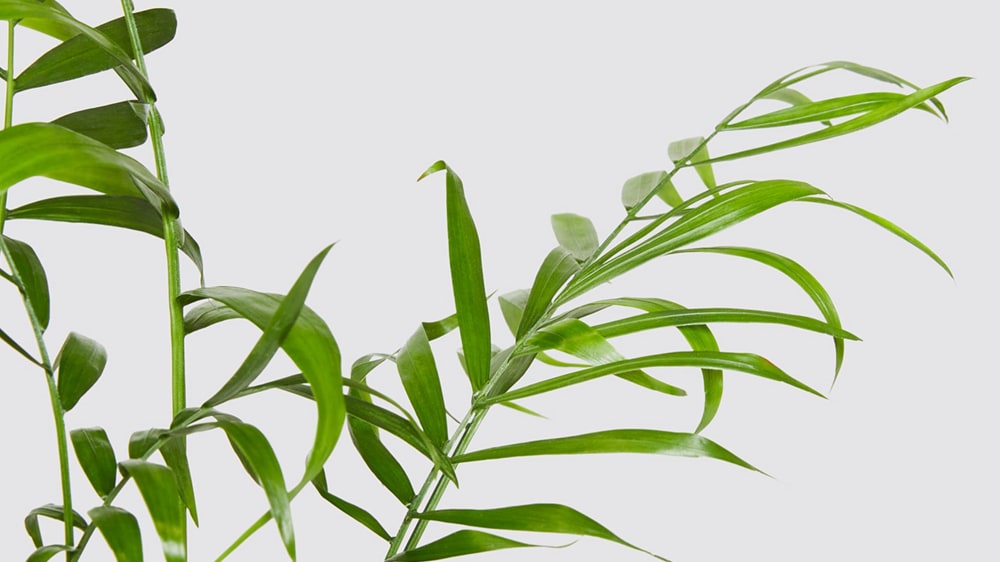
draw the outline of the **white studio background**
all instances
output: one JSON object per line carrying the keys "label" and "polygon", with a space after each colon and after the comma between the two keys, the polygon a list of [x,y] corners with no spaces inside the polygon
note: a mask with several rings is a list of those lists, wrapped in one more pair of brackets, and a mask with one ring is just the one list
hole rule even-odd
{"label": "white studio background", "polygon": [[[994,177],[998,42],[984,3],[843,2],[815,7],[793,2],[472,2],[261,3],[218,0],[175,3],[180,25],[175,41],[147,59],[167,127],[166,145],[171,180],[186,226],[202,244],[209,282],[283,293],[312,255],[337,240],[308,301],[330,323],[348,363],[366,352],[395,350],[420,322],[450,314],[442,179],[413,182],[432,161],[444,158],[462,176],[482,240],[488,291],[526,288],[553,241],[548,215],[571,211],[591,217],[603,235],[620,219],[619,187],[631,175],[666,167],[669,141],[707,133],[715,122],[770,80],[802,66],[841,58],[883,68],[925,85],[963,74],[977,78],[942,95],[953,121],[949,126],[915,112],[851,137],[716,168],[721,180],[784,177],[809,181],[833,195],[883,214],[922,238],[951,264],[955,282],[899,239],[843,213],[798,205],[765,214],[718,240],[781,250],[812,269],[837,301],[846,327],[866,341],[849,345],[842,377],[826,401],[765,381],[730,374],[723,409],[707,435],[774,476],[770,478],[711,461],[654,457],[537,458],[462,468],[462,489],[446,496],[445,505],[478,507],[554,501],[574,505],[633,542],[677,561],[996,560],[997,492],[995,442],[997,276]],[[67,420],[71,427],[104,425],[122,457],[131,431],[167,424],[170,410],[161,243],[147,236],[76,225],[12,223],[8,232],[33,244],[47,267],[53,294],[52,348],[72,329],[96,338],[110,349],[109,371]],[[0,538],[5,558],[21,561],[31,549],[20,520],[30,508],[59,499],[54,441],[44,384],[13,352],[3,348],[0,410],[5,442]],[[609,382],[526,403],[551,417],[542,422],[500,412],[486,422],[479,443],[500,443],[631,425],[690,431],[698,417],[698,376],[684,372],[675,379],[693,392],[688,400],[650,397]],[[812,313],[805,297],[783,278],[747,264],[689,257],[661,261],[602,290],[608,295],[663,296],[694,306],[729,305]],[[221,437],[198,435],[190,447],[203,524],[191,537],[192,560],[211,560],[267,507],[262,494],[244,474]],[[385,546],[309,491],[294,502],[300,560],[381,560]],[[828,339],[747,327],[720,330],[724,347],[762,352],[791,373],[824,390],[830,385],[832,353]],[[293,396],[252,399],[233,410],[271,435],[290,479],[296,475],[311,438],[311,406]],[[233,322],[190,338],[190,398],[201,401],[233,371],[257,334]],[[109,74],[18,95],[14,121],[47,120],[72,110],[125,99],[129,93]],[[346,435],[328,467],[331,489],[375,512],[391,532],[401,514],[352,454]],[[642,554],[584,538],[568,549],[497,552],[482,561],[647,560]],[[256,535],[232,560],[282,560],[281,543],[270,526]],[[454,359],[456,337],[437,344],[449,396],[461,405],[463,388]],[[78,17],[94,25],[118,16],[117,1],[63,2]],[[17,55],[22,69],[47,45],[21,30]],[[15,295],[0,298],[4,329],[23,322]],[[96,502],[79,470],[74,492],[82,512]],[[144,543],[149,560],[162,558],[148,524]],[[122,504],[146,517],[134,489]],[[98,539],[88,560],[111,559]],[[275,365],[274,377],[292,373],[286,360]],[[374,384],[389,384],[392,370],[384,370]],[[149,163],[147,147],[132,153]],[[28,199],[17,187],[11,203]],[[565,538],[533,537],[561,545]]]}

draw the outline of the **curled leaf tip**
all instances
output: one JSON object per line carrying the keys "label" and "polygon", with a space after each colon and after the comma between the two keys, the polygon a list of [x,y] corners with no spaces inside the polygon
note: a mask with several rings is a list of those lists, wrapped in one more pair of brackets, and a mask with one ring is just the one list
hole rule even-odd
{"label": "curled leaf tip", "polygon": [[444,160],[439,160],[434,163],[418,177],[417,181],[420,181],[426,177],[440,171],[447,169],[447,165]]}

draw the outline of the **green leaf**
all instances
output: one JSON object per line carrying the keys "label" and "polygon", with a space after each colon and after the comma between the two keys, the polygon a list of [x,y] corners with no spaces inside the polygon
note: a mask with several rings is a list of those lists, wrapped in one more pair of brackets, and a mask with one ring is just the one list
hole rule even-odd
{"label": "green leaf", "polygon": [[586,217],[570,213],[552,214],[551,221],[553,230],[559,245],[574,255],[578,261],[585,261],[598,249],[599,242],[596,230],[592,222]]}
{"label": "green leaf", "polygon": [[405,391],[424,430],[435,444],[442,447],[448,439],[447,419],[440,380],[432,350],[424,329],[420,326],[397,353],[396,365]]}
{"label": "green leaf", "polygon": [[452,284],[462,344],[468,363],[468,372],[473,390],[479,390],[486,384],[489,374],[491,351],[491,338],[479,238],[473,219],[466,200],[462,180],[442,161],[436,161],[417,180],[442,170],[446,172],[446,204],[449,256]]}
{"label": "green leaf", "polygon": [[679,351],[631,358],[554,377],[522,388],[484,399],[484,404],[518,399],[543,393],[624,371],[655,367],[695,367],[738,371],[781,382],[821,397],[822,394],[788,375],[766,359],[755,354],[726,352],[696,351]]}
{"label": "green leaf", "polygon": [[443,538],[414,549],[400,553],[390,558],[385,562],[424,562],[511,548],[536,547],[545,546],[525,543],[508,539],[487,533],[469,530],[463,530],[449,535]]}
{"label": "green leaf", "polygon": [[432,341],[446,335],[458,327],[458,318],[457,314],[453,314],[438,321],[427,322],[423,322],[422,326],[427,336],[428,340]]}
{"label": "green leaf", "polygon": [[[798,285],[807,294],[817,307],[824,318],[829,325],[839,329],[842,325],[837,310],[831,297],[819,281],[805,268],[790,258],[771,252],[754,248],[736,247],[706,247],[678,250],[673,253],[715,253],[753,260],[768,266],[782,273]],[[834,337],[835,355],[835,379],[842,366],[844,353],[844,343],[842,339]]]}
{"label": "green leaf", "polygon": [[944,261],[934,252],[927,246],[900,227],[878,215],[855,205],[823,198],[814,198],[810,197],[802,200],[809,202],[819,203],[836,207],[850,211],[878,225],[899,237],[918,249],[929,257],[939,265],[949,276],[954,277],[950,269]]}
{"label": "green leaf", "polygon": [[648,198],[650,193],[654,191],[662,200],[672,207],[680,205],[683,201],[665,170],[641,174],[631,178],[625,182],[622,189],[621,200],[624,207],[628,211]]}
{"label": "green leaf", "polygon": [[71,410],[88,390],[95,384],[102,374],[107,362],[107,354],[105,348],[98,342],[74,332],[70,332],[55,360],[53,367],[58,372],[57,386],[61,403],[65,412]]}
{"label": "green leaf", "polygon": [[690,433],[680,433],[643,429],[618,429],[566,437],[542,440],[502,446],[468,453],[454,457],[454,462],[459,463],[529,456],[622,453],[654,454],[685,457],[704,457],[725,461],[752,470],[758,470],[713,441],[699,435]]}
{"label": "green leaf", "polygon": [[151,429],[134,432],[130,437],[128,446],[130,459],[140,459],[148,454],[152,452],[153,448],[169,433],[163,429],[153,428]]}
{"label": "green leaf", "polygon": [[552,303],[552,299],[567,280],[580,270],[580,266],[573,255],[560,246],[551,250],[540,267],[537,273],[528,297],[516,335],[518,339],[524,337],[529,331],[541,318]]}
{"label": "green leaf", "polygon": [[184,506],[176,485],[175,477],[168,467],[140,460],[127,460],[120,463],[121,467],[133,478],[148,509],[155,528],[160,538],[163,551],[167,562],[183,562],[187,561],[186,536],[186,523]]}
{"label": "green leaf", "polygon": [[624,540],[596,521],[580,512],[567,506],[558,504],[533,504],[490,509],[461,509],[441,510],[415,514],[414,518],[483,528],[522,531],[556,533],[595,537],[622,545],[650,555],[660,560],[666,560]]}
{"label": "green leaf", "polygon": [[14,268],[22,286],[23,296],[31,307],[43,331],[47,328],[50,318],[50,302],[48,282],[44,269],[37,255],[31,246],[24,242],[3,235],[3,241],[10,253],[12,261],[10,265]]}
{"label": "green leaf", "polygon": [[141,145],[147,140],[147,105],[131,100],[88,109],[65,115],[51,122],[52,123],[85,135],[116,149],[128,148]]}
{"label": "green leaf", "polygon": [[8,334],[0,328],[0,339],[9,345],[13,349],[29,361],[39,367],[44,368],[44,364],[39,361],[35,358],[22,346]]}
{"label": "green leaf", "polygon": [[81,186],[109,195],[118,195],[144,198],[171,218],[177,218],[178,208],[166,187],[139,162],[87,136],[56,125],[44,123],[27,123],[14,126],[0,131],[0,161],[12,163],[0,168],[0,193],[27,178],[40,176]]}
{"label": "green leaf", "polygon": [[498,301],[505,322],[512,334],[516,335],[529,297],[529,291],[521,289],[499,296]]}
{"label": "green leaf", "polygon": [[39,548],[30,554],[26,561],[27,562],[46,562],[62,552],[66,552],[71,550],[71,548],[64,545],[46,545]]}
{"label": "green leaf", "polygon": [[114,451],[104,428],[95,427],[91,428],[76,429],[70,432],[70,437],[79,463],[89,481],[99,496],[103,499],[114,489],[117,479],[117,463]]}
{"label": "green leaf", "polygon": [[[883,92],[871,92],[802,103],[724,126],[721,130],[737,130],[776,127],[818,122],[827,122],[832,119],[854,115],[871,111],[893,102],[898,102],[904,98],[906,94]],[[938,114],[924,103],[913,107],[935,115]]]}
{"label": "green leaf", "polygon": [[136,519],[132,514],[121,508],[110,506],[102,506],[92,509],[88,512],[97,528],[102,534],[115,557],[116,562],[143,562],[143,555],[140,529]]}
{"label": "green leaf", "polygon": [[320,496],[336,508],[364,526],[381,538],[387,541],[391,541],[392,537],[378,521],[378,520],[367,511],[352,503],[342,499],[329,492],[326,479],[325,472],[321,471],[320,473],[312,482]]}
{"label": "green leaf", "polygon": [[805,316],[762,310],[727,308],[706,308],[690,309],[684,308],[649,313],[616,320],[593,326],[594,330],[606,339],[662,327],[669,327],[695,325],[723,322],[738,323],[766,323],[783,325],[857,341],[858,337],[836,326]]}
{"label": "green leaf", "polygon": [[707,189],[711,190],[717,187],[713,169],[711,165],[706,139],[702,137],[694,137],[672,142],[668,147],[668,157],[676,164],[682,165],[689,164],[694,166],[696,172]]}
{"label": "green leaf", "polygon": [[767,153],[825,140],[857,131],[872,126],[889,119],[907,110],[918,106],[960,83],[969,80],[968,76],[951,79],[929,87],[918,90],[908,95],[901,97],[898,101],[886,103],[857,117],[820,130],[782,141],[750,149],[734,152],[710,159],[706,162],[717,162],[733,160]]}
{"label": "green leaf", "polygon": [[[38,521],[38,517],[44,517],[56,520],[61,522],[64,521],[64,514],[63,505],[48,504],[31,510],[25,518],[24,523],[25,528],[36,548],[41,547],[44,542],[41,533]],[[88,525],[87,521],[79,514],[73,511],[73,526],[84,531]]]}
{"label": "green leaf", "polygon": [[311,282],[329,246],[311,261],[285,298],[235,287],[220,287],[200,289],[182,294],[178,299],[185,305],[208,298],[224,303],[265,332],[243,365],[213,401],[230,394],[234,396],[251,383],[263,367],[259,362],[269,360],[273,354],[270,350],[277,340],[308,381],[317,407],[317,430],[304,474],[297,488],[316,476],[335,446],[344,422],[345,410],[341,384],[340,355],[338,346],[325,322],[309,308],[302,305]]}
{"label": "green leaf", "polygon": [[[25,219],[46,220],[59,222],[84,223],[117,227],[146,233],[163,239],[163,218],[159,210],[146,199],[130,196],[94,195],[70,195],[38,200],[9,211],[8,220]],[[192,235],[185,229],[178,248],[189,257],[203,275],[203,263],[199,245]]]}
{"label": "green leaf", "polygon": [[165,463],[172,471],[175,477],[179,493],[195,524],[199,522],[191,472],[188,460],[186,443],[184,439],[173,437],[165,441],[159,449]]}
{"label": "green leaf", "polygon": [[[112,69],[122,63],[96,44],[86,35],[75,35],[45,53],[23,71],[16,79],[15,88],[17,92],[70,80]],[[144,53],[150,53],[172,40],[176,31],[176,17],[172,10],[159,8],[137,12],[134,15]],[[131,53],[132,48],[124,18],[119,18],[96,27],[98,31],[124,52]]]}
{"label": "green leaf", "polygon": [[408,505],[416,495],[412,485],[405,471],[393,455],[382,443],[374,426],[353,417],[349,416],[347,421],[349,433],[356,449],[372,473],[399,501],[404,506]]}

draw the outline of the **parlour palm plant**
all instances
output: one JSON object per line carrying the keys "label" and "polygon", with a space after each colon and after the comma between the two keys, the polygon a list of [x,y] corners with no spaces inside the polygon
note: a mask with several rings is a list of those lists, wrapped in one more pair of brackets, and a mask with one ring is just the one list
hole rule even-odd
{"label": "parlour palm plant", "polygon": [[[12,352],[3,356],[5,374],[15,361],[38,371],[49,392],[59,466],[61,503],[43,505],[25,515],[28,538],[23,545],[3,545],[5,558],[87,560],[90,542],[100,533],[118,562],[143,560],[142,535],[136,516],[116,502],[125,487],[137,487],[168,562],[206,558],[206,553],[188,553],[189,522],[199,523],[187,442],[205,431],[220,431],[270,507],[217,557],[223,560],[272,519],[290,559],[297,558],[291,503],[301,493],[313,493],[385,541],[384,560],[416,562],[534,545],[495,533],[528,531],[594,537],[646,552],[575,508],[555,503],[441,508],[441,502],[465,465],[527,456],[636,453],[716,459],[752,471],[755,466],[705,435],[722,404],[724,377],[752,375],[820,396],[819,391],[752,350],[722,348],[712,328],[721,323],[776,324],[831,339],[834,378],[842,366],[846,341],[858,338],[844,328],[832,298],[817,278],[793,258],[763,248],[711,244],[711,236],[786,203],[801,202],[833,207],[871,221],[928,256],[950,274],[943,260],[909,233],[873,212],[839,200],[818,187],[794,179],[718,177],[712,164],[746,159],[854,133],[912,109],[947,120],[940,95],[966,78],[920,87],[889,72],[850,62],[831,62],[797,70],[771,82],[702,136],[670,143],[668,166],[627,179],[614,206],[623,216],[610,233],[601,236],[588,218],[567,212],[551,216],[556,243],[525,287],[492,295],[484,279],[479,235],[460,175],[443,161],[432,163],[419,179],[443,184],[453,309],[415,327],[406,342],[387,342],[392,352],[362,354],[343,368],[340,350],[324,320],[304,302],[329,248],[321,250],[284,295],[230,286],[206,286],[203,278],[181,283],[181,254],[202,271],[201,251],[194,237],[181,226],[179,206],[168,186],[162,123],[143,55],[171,41],[177,24],[172,10],[155,9],[134,13],[130,0],[122,0],[123,17],[91,28],[53,0],[0,0],[0,16],[8,22],[4,131],[0,132],[0,221],[3,283],[23,300],[23,315],[3,314],[0,337]],[[114,448],[104,428],[73,426],[72,410],[100,379],[109,355],[99,342],[74,331],[57,338],[46,332],[52,314],[45,270],[30,242],[6,235],[7,225],[22,220],[88,223],[147,233],[164,240],[170,326],[172,418],[155,428],[138,428],[127,443]],[[701,371],[700,418],[684,429],[628,428],[608,418],[606,430],[551,438],[511,436],[511,444],[475,448],[475,436],[496,407],[533,417],[531,399],[611,376],[669,401],[688,394],[671,376],[676,366]],[[665,294],[594,296],[619,277],[640,275],[647,262],[687,253],[711,254],[751,262],[793,282],[816,307],[814,317],[771,310],[711,306],[687,307]],[[232,414],[226,405],[245,396],[276,391],[299,395],[316,410],[312,442],[304,467],[289,480],[268,439],[255,425]],[[246,319],[262,332],[237,369],[213,395],[188,397],[185,382],[185,337],[233,319]],[[108,70],[116,72],[134,97],[34,123],[13,124],[15,100],[36,88],[69,88],[64,82]],[[324,471],[337,443],[354,448],[373,476],[398,503],[398,520],[392,523],[335,494],[347,486]],[[58,43],[23,69],[14,68],[15,38],[22,27],[53,37]],[[8,190],[32,190],[34,178],[47,178],[86,189],[9,206]],[[850,75],[870,87],[816,100],[809,90],[818,80]],[[446,404],[440,373],[447,368],[464,370],[462,398]],[[260,379],[280,349],[300,371]],[[151,144],[156,170],[150,170],[121,151],[147,143]],[[685,345],[675,349],[641,336],[655,330],[677,330]],[[458,361],[446,361],[434,341],[457,330]],[[70,472],[77,462],[96,496],[84,498]],[[423,538],[431,524],[466,527],[433,540]],[[491,317],[503,317],[511,337],[491,333]],[[43,533],[42,518],[60,522],[61,537]],[[396,379],[403,395],[393,397],[380,380]],[[648,350],[625,354],[622,342],[635,340]],[[726,136],[741,148],[717,150],[716,138]]]}

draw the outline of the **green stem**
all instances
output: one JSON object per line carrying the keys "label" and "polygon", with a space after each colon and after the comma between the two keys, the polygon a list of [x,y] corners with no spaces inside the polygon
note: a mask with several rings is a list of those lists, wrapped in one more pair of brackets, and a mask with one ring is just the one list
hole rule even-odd
{"label": "green stem", "polygon": [[[168,302],[170,323],[172,400],[172,414],[175,415],[186,407],[185,346],[183,324],[183,309],[176,299],[181,291],[181,284],[178,246],[182,235],[182,231],[177,220],[164,215],[163,220],[164,241],[166,253]],[[148,123],[154,155],[157,177],[165,186],[169,186],[163,137],[164,130],[161,116],[153,100],[143,99],[149,109]],[[131,0],[121,0],[122,7],[137,68],[149,79],[140,38],[134,15],[134,6]]]}
{"label": "green stem", "polygon": [[[6,219],[7,190],[0,192],[0,249],[11,270],[9,275],[22,292],[22,300],[33,331],[39,352],[41,366],[45,374],[57,439],[63,509],[64,533],[64,544],[71,548],[74,543],[73,513],[69,465],[68,442],[64,418],[65,414],[61,403],[49,354],[44,339],[43,329],[35,311],[24,291],[22,278],[6,244],[3,240],[2,234]],[[5,94],[4,129],[12,126],[14,83],[14,41],[16,21],[9,21],[7,41],[7,70]],[[67,561],[71,558],[68,550],[66,556]]]}

